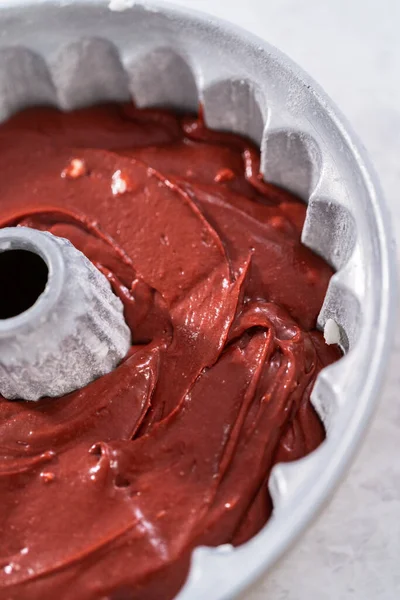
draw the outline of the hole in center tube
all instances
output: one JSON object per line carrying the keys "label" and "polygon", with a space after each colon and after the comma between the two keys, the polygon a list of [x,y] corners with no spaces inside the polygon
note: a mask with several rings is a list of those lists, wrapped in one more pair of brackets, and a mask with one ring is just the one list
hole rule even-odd
{"label": "hole in center tube", "polygon": [[11,318],[21,314],[33,306],[46,287],[48,279],[48,267],[42,258],[38,255],[30,251],[18,249],[0,252],[0,319],[2,320]]}

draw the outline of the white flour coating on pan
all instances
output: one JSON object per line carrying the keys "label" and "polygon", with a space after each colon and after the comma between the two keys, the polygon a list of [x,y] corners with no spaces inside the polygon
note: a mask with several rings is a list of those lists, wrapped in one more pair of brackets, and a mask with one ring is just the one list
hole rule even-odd
{"label": "white flour coating on pan", "polygon": [[332,319],[330,317],[326,322],[324,328],[324,338],[327,345],[337,344],[339,345],[341,340],[340,331],[338,324]]}
{"label": "white flour coating on pan", "polygon": [[136,0],[110,0],[109,5],[109,9],[112,11],[118,12],[122,12],[134,6],[136,2]]}

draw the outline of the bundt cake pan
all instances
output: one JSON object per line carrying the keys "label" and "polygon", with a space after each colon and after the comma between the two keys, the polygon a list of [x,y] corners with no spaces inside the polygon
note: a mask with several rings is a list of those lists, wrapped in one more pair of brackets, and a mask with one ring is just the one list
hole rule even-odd
{"label": "bundt cake pan", "polygon": [[181,600],[226,600],[236,596],[279,557],[316,513],[339,480],[354,453],[378,399],[389,350],[393,327],[395,299],[395,258],[388,217],[376,177],[364,150],[345,121],[319,87],[285,56],[265,42],[223,22],[151,2],[84,0],[4,0],[0,10],[0,119],[28,105],[48,104],[67,109],[106,101],[134,99],[138,106],[166,106],[196,112],[201,101],[208,126],[246,134],[261,146],[264,177],[299,194],[309,206],[302,241],[322,256],[337,270],[332,279],[318,320],[321,329],[329,318],[339,325],[345,357],[320,373],[311,398],[327,429],[327,439],[317,450],[300,461],[275,466],[269,484],[274,504],[273,517],[254,538],[240,547],[196,548],[187,582],[177,597]]}

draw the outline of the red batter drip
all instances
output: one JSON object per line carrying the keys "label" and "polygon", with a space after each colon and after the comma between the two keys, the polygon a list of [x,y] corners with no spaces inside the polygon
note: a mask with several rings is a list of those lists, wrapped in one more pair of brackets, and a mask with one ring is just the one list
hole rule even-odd
{"label": "red batter drip", "polygon": [[114,372],[61,399],[31,403],[0,400],[0,597],[9,600],[171,599],[185,580],[194,545],[245,542],[263,526],[272,511],[266,483],[273,463],[301,458],[323,441],[325,432],[308,398],[319,370],[340,357],[339,349],[326,346],[315,324],[333,270],[299,242],[306,208],[295,196],[261,180],[258,151],[242,137],[208,131],[200,119],[177,116],[165,111],[138,110],[130,106],[111,105],[63,114],[50,108],[27,110],[0,126],[0,226],[26,225],[70,239],[108,278],[123,303],[134,344],[128,357]]}

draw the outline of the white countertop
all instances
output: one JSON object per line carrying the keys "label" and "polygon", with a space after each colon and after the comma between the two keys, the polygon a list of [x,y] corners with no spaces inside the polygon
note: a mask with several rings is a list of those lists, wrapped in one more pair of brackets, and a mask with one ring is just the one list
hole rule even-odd
{"label": "white countertop", "polygon": [[[400,0],[265,0],[173,0],[178,4],[202,10],[228,19],[262,37],[285,52],[318,81],[347,117],[367,148],[378,172],[392,213],[397,236],[400,241]],[[400,335],[398,331],[393,357],[381,403],[358,457],[328,507],[289,553],[265,577],[252,591],[245,594],[246,600],[397,600],[400,596]]]}

